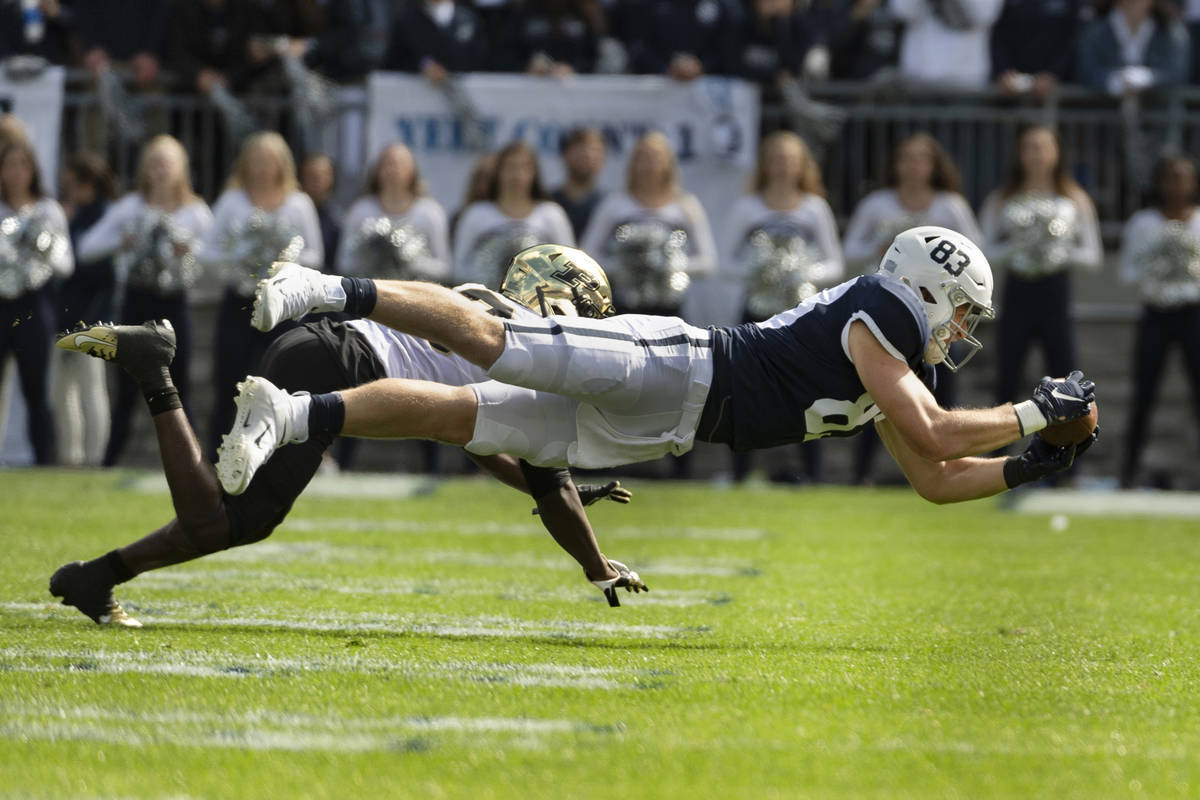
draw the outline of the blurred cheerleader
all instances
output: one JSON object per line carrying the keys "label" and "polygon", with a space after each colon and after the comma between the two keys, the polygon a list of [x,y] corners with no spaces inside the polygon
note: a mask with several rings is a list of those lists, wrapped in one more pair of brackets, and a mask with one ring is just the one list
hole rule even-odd
{"label": "blurred cheerleader", "polygon": [[[111,257],[84,264],[79,257],[80,237],[104,216],[114,199],[116,191],[116,176],[103,157],[93,153],[80,153],[70,159],[62,174],[62,199],[69,221],[69,232],[76,256],[76,270],[57,287],[57,329],[67,330],[86,320],[112,319],[114,315],[115,276]],[[59,462],[68,465],[100,466],[109,437],[111,424],[109,396],[103,362],[97,359],[80,359],[60,351],[56,360],[53,398]]]}
{"label": "blurred cheerleader", "polygon": [[[730,213],[729,241],[730,251],[723,260],[724,271],[745,288],[743,322],[760,321],[797,305],[821,289],[841,281],[845,270],[835,219],[826,199],[820,170],[802,139],[793,132],[781,131],[767,136],[760,146],[752,193],[737,199]],[[799,445],[807,481],[820,481],[820,444],[815,441]],[[733,453],[734,480],[744,480],[752,463],[749,453]]]}
{"label": "blurred cheerleader", "polygon": [[[874,273],[888,246],[897,233],[918,225],[936,225],[960,232],[977,244],[982,244],[983,237],[971,208],[960,192],[961,181],[959,172],[949,155],[931,134],[920,132],[906,137],[896,145],[887,168],[886,188],[873,191],[858,203],[848,224],[843,243],[845,258],[852,267],[863,273]],[[858,438],[853,474],[855,484],[871,483],[874,457],[878,451],[879,439],[872,426]],[[934,394],[943,408],[956,404],[956,388],[952,372],[939,364],[936,368],[937,382]]]}
{"label": "blurred cheerleader", "polygon": [[596,209],[581,240],[582,248],[602,263],[612,284],[615,308],[621,313],[678,315],[691,279],[715,272],[718,258],[714,239],[705,210],[695,196],[683,190],[679,183],[677,161],[668,138],[658,131],[645,134],[636,144],[628,164],[626,190],[609,193]]}
{"label": "blurred cheerleader", "polygon": [[54,423],[49,401],[49,367],[57,320],[52,308],[49,283],[52,277],[64,278],[72,273],[74,266],[66,216],[60,205],[44,194],[34,151],[28,142],[14,139],[0,151],[0,368],[11,351],[15,356],[28,417],[28,432],[37,465],[54,464]]}
{"label": "blurred cheerleader", "polygon": [[229,429],[233,419],[236,383],[252,371],[270,342],[284,331],[278,328],[268,334],[254,330],[249,323],[256,282],[267,275],[271,263],[282,258],[319,270],[323,263],[324,254],[319,221],[311,199],[298,188],[294,157],[282,136],[273,132],[259,132],[245,139],[226,188],[213,207],[214,221],[203,248],[202,261],[222,270],[228,281],[218,315],[214,359],[214,402],[210,430],[211,452],[215,453],[220,434]]}
{"label": "blurred cheerleader", "polygon": [[[212,226],[212,213],[192,189],[188,156],[181,144],[168,134],[154,137],[142,151],[135,190],[110,207],[101,219],[80,238],[79,261],[88,264],[112,256],[119,287],[123,288],[119,317],[123,323],[134,324],[153,319],[168,319],[174,327],[177,340],[176,356],[170,370],[186,412],[190,404],[189,366],[193,345],[193,319],[188,303],[188,291],[198,277],[197,250]],[[122,372],[118,379],[118,396],[112,412],[112,430],[103,460],[105,467],[117,464],[129,437],[132,411],[139,393],[133,380]],[[83,321],[94,321],[97,317],[84,317]]]}
{"label": "blurred cheerleader", "polygon": [[1162,158],[1154,170],[1154,198],[1151,206],[1135,213],[1125,225],[1120,270],[1121,281],[1136,286],[1144,306],[1138,324],[1130,373],[1134,395],[1130,408],[1120,477],[1123,488],[1135,486],[1140,458],[1170,347],[1177,344],[1182,354],[1192,394],[1192,412],[1200,426],[1200,216],[1197,212],[1197,173],[1195,163],[1188,156],[1176,155]]}
{"label": "blurred cheerleader", "polygon": [[437,201],[426,195],[425,187],[409,148],[400,143],[393,143],[383,150],[369,176],[366,191],[346,212],[342,226],[343,234],[336,261],[337,273],[372,278],[447,281],[451,273],[446,213]]}
{"label": "blurred cheerleader", "polygon": [[987,198],[980,213],[985,239],[984,250],[996,274],[1006,276],[998,307],[1001,311],[997,327],[997,400],[1002,403],[1012,400],[1027,386],[1022,370],[1031,343],[1039,343],[1045,358],[1045,370],[1040,374],[1065,375],[1078,364],[1072,313],[1070,267],[1098,270],[1103,256],[1095,207],[1085,192],[1067,173],[1057,135],[1047,127],[1036,125],[1022,129],[1017,135],[1016,152],[1005,183]]}
{"label": "blurred cheerleader", "polygon": [[550,201],[541,181],[536,155],[528,144],[518,141],[505,146],[496,154],[495,167],[488,184],[487,199],[471,203],[461,213],[453,233],[454,282],[476,282],[491,287],[498,286],[513,255],[530,246],[543,243],[574,245],[574,238],[569,220],[561,207]]}

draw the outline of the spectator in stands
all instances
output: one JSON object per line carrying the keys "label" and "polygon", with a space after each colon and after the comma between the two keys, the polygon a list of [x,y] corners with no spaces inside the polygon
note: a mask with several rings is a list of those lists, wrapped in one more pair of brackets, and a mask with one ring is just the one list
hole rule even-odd
{"label": "spectator in stands", "polygon": [[331,157],[325,153],[314,153],[305,157],[300,166],[299,179],[300,188],[312,201],[318,217],[324,254],[324,263],[323,267],[326,272],[336,272],[335,257],[338,250],[342,230],[340,210],[333,207],[333,196],[337,178],[336,167]]}
{"label": "spectator in stands", "polygon": [[33,0],[34,8],[27,12],[23,0],[1,0],[0,5],[0,60],[17,55],[29,55],[42,57],[53,64],[65,65],[74,61],[76,46],[69,0]]}
{"label": "spectator in stands", "polygon": [[[1200,216],[1197,212],[1197,174],[1195,162],[1185,154],[1163,157],[1155,167],[1151,205],[1135,213],[1125,225],[1121,255],[1120,276],[1125,283],[1135,286],[1144,306],[1137,328],[1130,371],[1133,396],[1128,415],[1120,480],[1123,488],[1137,486],[1140,459],[1163,375],[1166,359],[1172,346],[1179,345],[1192,395],[1192,412],[1200,429]],[[1178,431],[1171,436],[1182,446]]]}
{"label": "spectator in stands", "polygon": [[1181,10],[1181,19],[1186,26],[1189,34],[1191,56],[1189,74],[1189,83],[1195,84],[1200,82],[1200,0],[1178,0]]}
{"label": "spectator in stands", "polygon": [[248,42],[251,31],[250,6],[228,0],[177,0],[172,17],[171,46],[171,66],[177,72],[182,86],[207,96],[218,86],[225,86],[234,91],[244,91],[249,74]]}
{"label": "spectator in stands", "polygon": [[293,156],[282,136],[273,132],[258,132],[244,141],[226,188],[213,207],[213,224],[202,246],[202,260],[228,277],[217,319],[213,377],[214,403],[210,432],[211,452],[215,453],[218,436],[229,429],[233,419],[235,384],[252,371],[267,346],[279,332],[263,334],[250,327],[250,315],[255,285],[268,272],[269,266],[286,252],[288,260],[318,269],[325,261],[319,221],[311,199],[299,189]]}
{"label": "spectator in stands", "polygon": [[1039,99],[1044,98],[1060,84],[1073,79],[1077,42],[1086,10],[1091,4],[1086,0],[1005,0],[1002,12],[992,31],[991,43],[992,71],[998,86],[1008,95],[1030,94]]}
{"label": "spectator in stands", "polygon": [[495,169],[488,186],[487,199],[473,203],[464,210],[456,225],[453,246],[454,282],[477,282],[489,286],[498,286],[513,255],[529,246],[542,243],[573,245],[575,241],[568,218],[560,206],[550,200],[542,185],[536,154],[528,144],[517,140],[497,152]]}
{"label": "spectator in stands", "polygon": [[[196,195],[191,186],[189,160],[183,146],[170,135],[158,135],[142,150],[135,189],[109,208],[101,220],[81,236],[79,247],[80,261],[87,264],[112,256],[124,288],[120,315],[122,323],[137,324],[146,320],[169,320],[175,330],[177,345],[170,372],[186,412],[191,402],[189,373],[195,329],[188,301],[188,290],[198,276],[197,253],[212,225],[212,215],[206,203]],[[113,408],[111,436],[104,454],[104,466],[117,465],[129,438],[132,410],[139,401],[135,381],[123,374],[119,377],[117,399]]]}
{"label": "spectator in stands", "polygon": [[677,160],[668,138],[660,132],[650,132],[638,140],[629,158],[625,190],[610,192],[597,207],[581,240],[581,247],[604,265],[613,288],[614,304],[621,313],[678,315],[691,278],[711,275],[717,268],[718,254],[707,214],[698,199],[680,186]]}
{"label": "spectator in stands", "polygon": [[562,77],[577,73],[592,73],[595,68],[599,38],[604,29],[603,12],[597,0],[527,0],[514,8],[500,39],[505,45],[497,55],[494,66],[505,71]]}
{"label": "spectator in stands", "polygon": [[[842,281],[845,270],[836,222],[827,201],[820,169],[803,140],[794,133],[781,131],[769,135],[760,146],[751,192],[738,199],[730,213],[726,255],[722,260],[722,272],[745,289],[743,322],[760,321],[796,305],[819,290]],[[820,481],[820,446],[815,440],[799,446],[804,475],[799,476],[788,470],[772,479]],[[733,457],[734,480],[741,482],[747,475],[752,464],[750,452],[734,452]]]}
{"label": "spectator in stands", "polygon": [[397,142],[386,146],[369,172],[365,193],[352,204],[344,216],[342,241],[337,253],[336,267],[339,274],[375,278],[419,279],[442,282],[450,280],[451,268],[446,212],[439,202],[427,195],[426,188],[411,152],[404,144]]}
{"label": "spectator in stands", "polygon": [[576,128],[567,132],[560,141],[560,153],[565,173],[563,185],[551,193],[551,198],[563,208],[569,218],[576,241],[580,240],[595,209],[603,197],[605,192],[597,185],[599,175],[604,169],[606,158],[606,144],[602,134],[597,128]]}
{"label": "spectator in stands", "polygon": [[679,81],[690,81],[704,74],[728,75],[735,70],[737,39],[731,33],[739,24],[738,6],[718,0],[625,0],[619,13],[628,22],[623,28],[631,72],[643,74],[665,74]]}
{"label": "spectator in stands", "polygon": [[[960,174],[949,155],[929,133],[916,133],[901,140],[893,151],[887,170],[887,187],[870,193],[856,206],[846,231],[843,243],[844,255],[849,265],[860,272],[873,272],[896,233],[918,225],[936,225],[961,232],[975,243],[982,244],[983,237],[971,208],[960,192]],[[870,484],[875,454],[878,450],[879,440],[872,427],[859,437],[854,468],[854,481],[858,484]],[[956,388],[952,372],[938,364],[935,396],[944,408],[956,404]]]}
{"label": "spectator in stands", "polygon": [[158,0],[77,0],[71,6],[83,50],[83,63],[96,78],[103,69],[115,64],[128,66],[135,86],[143,91],[161,87],[160,70],[168,51],[172,4]]}
{"label": "spectator in stands", "polygon": [[57,318],[52,309],[50,280],[54,277],[65,278],[73,271],[74,261],[70,245],[68,223],[62,207],[44,193],[34,150],[27,141],[17,140],[9,143],[0,153],[0,219],[15,217],[19,221],[18,232],[6,235],[15,251],[15,258],[7,263],[0,262],[0,366],[11,352],[15,356],[28,418],[28,432],[37,465],[54,464],[54,423],[49,401],[49,365]]}
{"label": "spectator in stands", "polygon": [[758,84],[762,89],[763,103],[779,103],[783,97],[778,85],[785,79],[802,77],[806,54],[813,42],[813,36],[805,22],[805,14],[796,5],[795,0],[752,0],[742,22],[740,35],[736,37],[736,49],[731,72]]}
{"label": "spectator in stands", "polygon": [[1078,57],[1078,78],[1083,84],[1116,96],[1137,94],[1148,89],[1175,86],[1186,82],[1190,66],[1189,39],[1186,27],[1176,19],[1175,11],[1166,0],[1100,0],[1097,9],[1100,15],[1085,28],[1080,38]]}
{"label": "spectator in stands", "polygon": [[[107,257],[86,265],[79,259],[79,242],[81,235],[101,218],[115,197],[116,177],[103,157],[93,153],[80,153],[70,158],[63,172],[61,193],[76,261],[75,271],[59,284],[56,292],[57,330],[68,330],[84,321],[113,318],[115,280],[112,259]],[[57,363],[55,388],[53,392],[59,462],[68,465],[100,466],[109,436],[111,420],[108,389],[103,364],[95,359],[100,369],[79,363],[79,359],[60,351]]]}
{"label": "spectator in stands", "polygon": [[899,57],[899,73],[902,80],[957,89],[980,89],[986,87],[991,75],[989,48],[990,29],[999,16],[1003,0],[945,0],[941,2],[926,0],[889,0],[893,12],[904,24]]}
{"label": "spectator in stands", "polygon": [[387,47],[391,26],[391,2],[387,0],[326,0],[317,4],[323,8],[324,18],[320,31],[303,39],[294,52],[302,56],[308,67],[336,81],[343,82],[359,79],[382,64]]}
{"label": "spectator in stands", "polygon": [[896,66],[902,26],[888,0],[834,0],[830,14],[829,35],[832,78],[839,80],[869,80]]}
{"label": "spectator in stands", "polygon": [[1022,372],[1031,344],[1040,344],[1046,368],[1038,374],[1064,375],[1079,363],[1074,331],[1070,269],[1074,267],[1094,271],[1100,268],[1103,255],[1096,209],[1087,194],[1069,175],[1057,135],[1047,127],[1036,125],[1025,128],[1018,134],[1015,153],[1005,182],[987,198],[980,212],[985,251],[997,278],[1005,275],[997,329],[997,369],[996,398],[1015,399],[1027,382]]}
{"label": "spectator in stands", "polygon": [[452,0],[414,0],[400,15],[393,26],[383,63],[384,69],[420,73],[436,85],[442,85],[452,73],[480,71],[487,65],[487,42],[479,18],[471,8],[456,3]]}

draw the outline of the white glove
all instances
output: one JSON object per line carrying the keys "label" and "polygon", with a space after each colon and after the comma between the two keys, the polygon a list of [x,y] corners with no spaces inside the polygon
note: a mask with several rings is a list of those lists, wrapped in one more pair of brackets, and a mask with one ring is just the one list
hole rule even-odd
{"label": "white glove", "polygon": [[608,558],[609,565],[618,572],[618,577],[605,580],[593,580],[592,583],[603,592],[611,607],[620,607],[617,591],[618,588],[623,587],[628,591],[637,593],[644,591],[649,592],[649,588],[644,584],[637,573],[621,562]]}

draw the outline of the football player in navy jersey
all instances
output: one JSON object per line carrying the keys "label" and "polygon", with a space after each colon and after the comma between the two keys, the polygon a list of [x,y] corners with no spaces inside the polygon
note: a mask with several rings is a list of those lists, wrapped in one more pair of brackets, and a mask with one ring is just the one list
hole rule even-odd
{"label": "football player in navy jersey", "polygon": [[[58,347],[114,361],[132,375],[144,394],[152,416],[176,517],[159,529],[91,561],[66,563],[51,576],[50,592],[100,624],[140,627],[113,596],[114,587],[144,572],[196,559],[224,549],[251,544],[269,536],[317,471],[333,436],[314,434],[304,442],[283,449],[236,494],[223,493],[213,466],[203,458],[168,371],[177,340],[169,321],[131,325],[96,324],[61,336]],[[364,320],[337,322],[321,320],[296,327],[277,339],[266,351],[260,366],[272,380],[290,389],[322,392],[401,375],[460,385],[484,379],[479,368],[424,341]],[[646,590],[638,575],[620,562],[606,558],[599,550],[583,507],[605,497],[627,503],[631,495],[615,480],[603,486],[573,485],[568,470],[534,467],[506,455],[474,458],[498,479],[533,496],[544,525],[562,548],[572,555],[612,605],[619,605],[616,589]],[[520,252],[511,264],[499,294],[473,284],[457,289],[483,307],[500,309],[515,319],[540,319],[535,312],[602,315],[610,309],[611,293],[601,268],[577,258],[569,265],[546,258],[544,246]],[[595,268],[586,277],[595,290],[580,295],[573,284],[578,265]]]}
{"label": "football player in navy jersey", "polygon": [[[278,445],[318,435],[431,438],[460,445],[475,454],[511,453],[534,464],[602,468],[689,451],[696,440],[725,443],[739,451],[834,435],[851,435],[873,422],[914,488],[925,498],[940,503],[986,497],[1066,468],[1089,443],[1054,448],[1037,436],[1021,455],[1006,459],[980,456],[1041,429],[1086,415],[1094,398],[1094,384],[1077,371],[1062,379],[1043,378],[1028,401],[982,409],[942,409],[931,394],[934,363],[956,370],[982,346],[972,333],[981,320],[992,317],[992,275],[984,255],[965,235],[927,225],[901,232],[884,254],[878,273],[842,283],[762,322],[727,328],[697,328],[675,317],[623,315],[602,319],[504,320],[481,312],[457,295],[433,284],[339,278],[289,264],[277,264],[258,287],[252,321],[261,331],[312,311],[345,311],[440,343],[486,371],[489,381],[458,387],[390,379],[327,395],[289,395],[257,378],[249,378],[239,399],[239,423],[224,444],[217,471],[228,492],[237,493]],[[961,341],[967,355],[954,359],[949,348]]]}

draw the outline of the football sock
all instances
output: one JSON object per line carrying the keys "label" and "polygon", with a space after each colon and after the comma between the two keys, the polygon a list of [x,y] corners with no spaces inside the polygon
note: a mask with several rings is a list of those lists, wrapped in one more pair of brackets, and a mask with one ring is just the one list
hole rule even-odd
{"label": "football sock", "polygon": [[342,277],[341,282],[342,288],[346,295],[344,311],[358,317],[366,317],[374,310],[377,300],[377,291],[373,280],[364,278],[350,277]]}
{"label": "football sock", "polygon": [[311,404],[309,408],[308,419],[308,436],[336,436],[340,434],[345,422],[345,405],[342,396],[338,391],[322,394],[315,394],[310,397]]}
{"label": "football sock", "polygon": [[167,378],[168,384],[154,389],[143,389],[143,395],[148,405],[151,416],[156,416],[175,409],[182,408],[182,404],[176,387],[169,383],[170,377],[168,373]]}
{"label": "football sock", "polygon": [[134,577],[134,573],[129,568],[116,550],[112,550],[104,555],[86,562],[83,567],[99,581],[113,586],[127,581]]}

